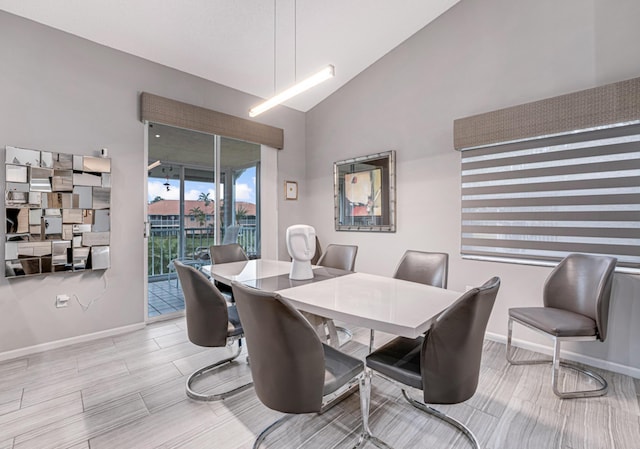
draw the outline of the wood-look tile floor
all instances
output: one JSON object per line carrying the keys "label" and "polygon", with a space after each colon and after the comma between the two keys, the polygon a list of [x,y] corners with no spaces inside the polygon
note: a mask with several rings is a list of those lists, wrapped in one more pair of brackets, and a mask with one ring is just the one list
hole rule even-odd
{"label": "wood-look tile floor", "polygon": [[[139,331],[0,363],[0,449],[55,448],[89,449],[178,448],[248,449],[263,428],[282,415],[263,407],[252,389],[218,402],[202,403],[187,399],[184,390],[186,375],[226,354],[228,349],[202,349],[190,343],[186,335],[184,318],[152,324]],[[640,380],[609,372],[602,372],[611,385],[606,397],[561,401],[554,396],[550,387],[550,366],[507,366],[504,345],[487,341],[484,346],[481,376],[477,393],[464,404],[437,407],[468,424],[485,449],[640,449]],[[407,404],[398,390],[381,379],[373,377],[371,424],[373,432],[395,448],[469,448],[468,441],[449,426],[421,413]],[[270,435],[263,448],[351,448],[358,436],[360,420],[358,395],[354,394],[324,414],[296,416]],[[223,391],[249,380],[249,370],[242,355],[238,362],[198,383],[199,390]],[[355,331],[354,339],[342,348],[360,357],[367,353],[368,330]],[[565,387],[585,386],[570,371],[561,378]],[[381,343],[392,336],[376,333],[376,341]],[[531,357],[531,353],[519,349],[519,357]]]}

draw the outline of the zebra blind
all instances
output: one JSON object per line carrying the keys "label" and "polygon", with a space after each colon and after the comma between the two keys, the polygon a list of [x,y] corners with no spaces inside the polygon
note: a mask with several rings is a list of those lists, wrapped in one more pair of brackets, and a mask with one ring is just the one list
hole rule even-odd
{"label": "zebra blind", "polygon": [[530,263],[558,261],[571,252],[612,255],[618,258],[618,267],[640,268],[640,125],[634,124],[527,141],[497,145],[462,151],[462,243],[461,250],[463,257],[521,261]]}

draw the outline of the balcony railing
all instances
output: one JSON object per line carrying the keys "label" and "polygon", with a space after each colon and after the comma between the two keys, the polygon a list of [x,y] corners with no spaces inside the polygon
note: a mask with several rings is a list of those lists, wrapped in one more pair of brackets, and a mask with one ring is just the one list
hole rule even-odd
{"label": "balcony railing", "polygon": [[[169,265],[171,261],[180,256],[179,251],[179,237],[180,231],[177,226],[156,226],[152,224],[148,242],[148,275],[149,279],[170,275]],[[188,259],[193,258],[198,250],[205,251],[211,246],[215,244],[214,235],[210,227],[191,227],[185,229],[185,251],[184,258]],[[254,258],[258,256],[255,225],[242,225],[238,237],[238,242],[250,258]]]}

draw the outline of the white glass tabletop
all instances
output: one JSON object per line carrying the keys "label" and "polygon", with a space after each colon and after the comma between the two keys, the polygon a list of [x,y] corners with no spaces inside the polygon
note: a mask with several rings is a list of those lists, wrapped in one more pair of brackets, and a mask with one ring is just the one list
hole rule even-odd
{"label": "white glass tabletop", "polygon": [[232,281],[243,282],[271,277],[290,273],[291,262],[283,261],[260,259],[246,261],[202,266],[201,271],[216,280],[230,286]]}
{"label": "white glass tabletop", "polygon": [[280,290],[276,292],[291,302],[297,308],[318,315],[351,323],[355,325],[411,338],[416,338],[428,330],[434,318],[459,298],[462,293],[454,291],[386,277],[362,273],[353,273],[315,283]]}
{"label": "white glass tabletop", "polygon": [[324,273],[312,282],[283,282],[277,279],[287,276],[292,263],[285,261],[259,259],[247,261],[204,266],[201,270],[216,280],[229,286],[233,280],[257,288],[268,286],[279,286],[276,292],[289,301],[298,309],[314,314],[364,327],[410,338],[416,338],[428,330],[434,318],[460,297],[461,293],[417,283],[381,276],[363,273]]}

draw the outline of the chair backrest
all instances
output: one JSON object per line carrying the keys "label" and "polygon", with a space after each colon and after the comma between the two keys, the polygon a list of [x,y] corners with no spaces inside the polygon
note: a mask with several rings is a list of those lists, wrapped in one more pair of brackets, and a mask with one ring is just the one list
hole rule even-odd
{"label": "chair backrest", "polygon": [[212,263],[214,264],[218,264],[242,261],[248,260],[248,257],[240,245],[236,243],[230,243],[232,244],[215,245],[211,246],[209,251]]}
{"label": "chair backrest", "polygon": [[595,320],[599,340],[604,341],[606,337],[611,290],[617,259],[613,257],[582,254],[570,254],[559,263],[546,280],[543,292],[543,302],[545,306],[567,310],[587,316]]}
{"label": "chair backrest", "polygon": [[198,247],[194,250],[193,255],[193,259],[198,260],[207,261],[205,260],[210,260],[210,256],[209,249],[208,247]]}
{"label": "chair backrest", "polygon": [[249,356],[251,370],[256,393],[263,404],[272,409],[285,413],[308,413],[321,411],[324,381],[324,352],[321,341],[309,323],[300,313],[275,293],[268,293],[233,282],[232,288],[240,318],[242,322]]}
{"label": "chair backrest", "polygon": [[463,402],[473,396],[477,388],[485,332],[500,284],[500,278],[494,277],[478,288],[472,289],[466,292],[440,315],[426,334],[422,347],[421,366],[424,399],[425,403],[448,404]]}
{"label": "chair backrest", "polygon": [[225,230],[224,236],[223,239],[222,244],[228,244],[237,243],[239,234],[240,226],[238,225],[231,225],[233,226],[228,226]]}
{"label": "chair backrest", "polygon": [[185,311],[187,326],[187,333],[190,341],[197,345],[207,347],[219,347],[226,346],[228,330],[228,312],[225,298],[213,284],[204,274],[192,267],[186,265],[175,259],[173,262],[181,284],[185,301]]}
{"label": "chair backrest", "polygon": [[317,263],[322,255],[322,251],[318,237],[316,234],[315,241],[316,243],[314,256],[311,260],[311,264],[313,265],[317,265]]}
{"label": "chair backrest", "polygon": [[349,271],[354,271],[356,256],[357,256],[358,246],[352,245],[329,244],[320,258],[317,263],[317,265],[321,266]]}
{"label": "chair backrest", "polygon": [[407,250],[396,269],[394,274],[394,278],[420,283],[442,288],[447,288],[448,268],[448,253],[439,253]]}

